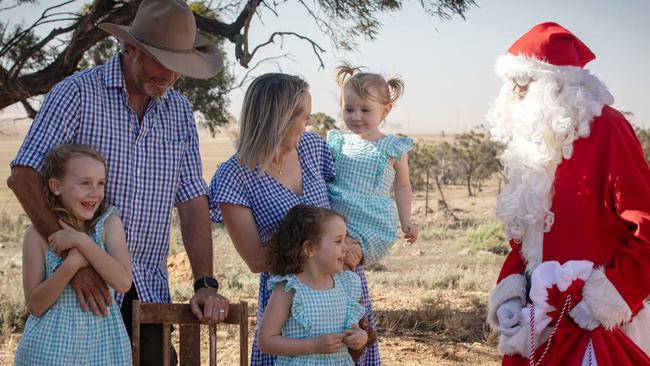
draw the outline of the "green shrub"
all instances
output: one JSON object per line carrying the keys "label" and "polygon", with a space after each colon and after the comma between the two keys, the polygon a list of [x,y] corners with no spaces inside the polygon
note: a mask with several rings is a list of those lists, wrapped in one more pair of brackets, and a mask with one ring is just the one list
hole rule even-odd
{"label": "green shrub", "polygon": [[502,226],[498,223],[492,222],[490,223],[482,224],[476,227],[471,227],[467,229],[466,234],[467,239],[471,245],[472,249],[489,251],[503,256],[509,252],[509,248],[507,244]]}

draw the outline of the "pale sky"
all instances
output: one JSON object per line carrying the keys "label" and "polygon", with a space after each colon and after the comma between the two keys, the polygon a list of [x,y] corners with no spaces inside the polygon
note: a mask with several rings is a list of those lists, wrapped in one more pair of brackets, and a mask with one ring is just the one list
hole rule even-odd
{"label": "pale sky", "polygon": [[[417,1],[406,1],[402,11],[380,17],[384,26],[377,39],[372,42],[362,40],[354,52],[337,52],[306,15],[304,10],[292,1],[279,7],[279,19],[267,10],[262,12],[263,25],[256,17],[252,23],[250,31],[251,47],[266,40],[273,30],[295,31],[309,36],[326,49],[325,70],[318,70],[318,62],[309,44],[286,37],[282,48],[273,45],[257,55],[256,59],[290,53],[292,57],[258,68],[254,74],[278,70],[302,76],[310,83],[313,103],[313,112],[324,112],[338,118],[338,91],[332,71],[343,58],[356,65],[368,67],[369,71],[401,76],[406,83],[406,93],[388,117],[386,129],[392,132],[417,133],[438,133],[442,130],[450,132],[462,131],[484,122],[484,116],[502,83],[492,71],[496,57],[505,52],[514,41],[536,24],[546,21],[555,21],[571,31],[593,51],[597,58],[586,66],[608,86],[615,99],[614,108],[635,113],[632,122],[650,129],[650,74],[647,69],[650,56],[650,0],[608,1],[604,0],[572,1],[477,0],[479,7],[470,9],[464,22],[459,16],[447,22],[428,17],[422,11]],[[231,114],[238,117],[244,90],[231,92]],[[36,14],[35,8],[27,6],[15,12],[0,12],[0,17],[25,18],[27,14]],[[226,43],[228,58],[236,73],[244,73],[241,67],[232,65],[234,49],[232,44]],[[53,3],[49,0],[40,3]]]}

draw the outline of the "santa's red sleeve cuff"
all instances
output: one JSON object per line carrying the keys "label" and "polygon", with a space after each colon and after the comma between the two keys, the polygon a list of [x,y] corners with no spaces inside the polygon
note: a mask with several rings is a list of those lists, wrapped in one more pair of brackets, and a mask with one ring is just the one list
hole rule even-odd
{"label": "santa's red sleeve cuff", "polygon": [[632,316],[632,312],[630,308],[619,292],[609,280],[601,269],[595,269],[585,283],[583,290],[583,297],[591,309],[595,318],[607,329],[611,329],[622,324],[629,322]]}
{"label": "santa's red sleeve cuff", "polygon": [[513,298],[518,298],[522,301],[522,306],[526,304],[526,286],[525,277],[521,274],[512,274],[502,279],[490,293],[489,299],[487,321],[495,329],[499,329],[499,323],[496,314],[497,310],[501,304]]}

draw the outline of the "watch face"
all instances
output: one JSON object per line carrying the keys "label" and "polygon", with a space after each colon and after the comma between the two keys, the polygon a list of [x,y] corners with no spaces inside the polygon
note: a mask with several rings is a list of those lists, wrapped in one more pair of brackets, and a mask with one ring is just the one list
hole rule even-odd
{"label": "watch face", "polygon": [[196,292],[198,289],[203,288],[209,288],[213,289],[218,290],[219,286],[218,281],[215,279],[211,277],[204,277],[197,280],[194,284],[194,291]]}
{"label": "watch face", "polygon": [[206,277],[202,280],[204,280],[204,285],[205,287],[217,289],[218,288],[218,284],[217,280],[211,277]]}

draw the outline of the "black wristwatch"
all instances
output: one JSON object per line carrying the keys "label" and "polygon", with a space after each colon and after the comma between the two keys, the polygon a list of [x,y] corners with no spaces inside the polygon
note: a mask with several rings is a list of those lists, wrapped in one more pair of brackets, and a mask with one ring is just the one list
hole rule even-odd
{"label": "black wristwatch", "polygon": [[208,288],[213,289],[217,291],[219,287],[219,283],[218,282],[215,278],[208,276],[200,278],[193,284],[193,286],[195,292],[202,288]]}

